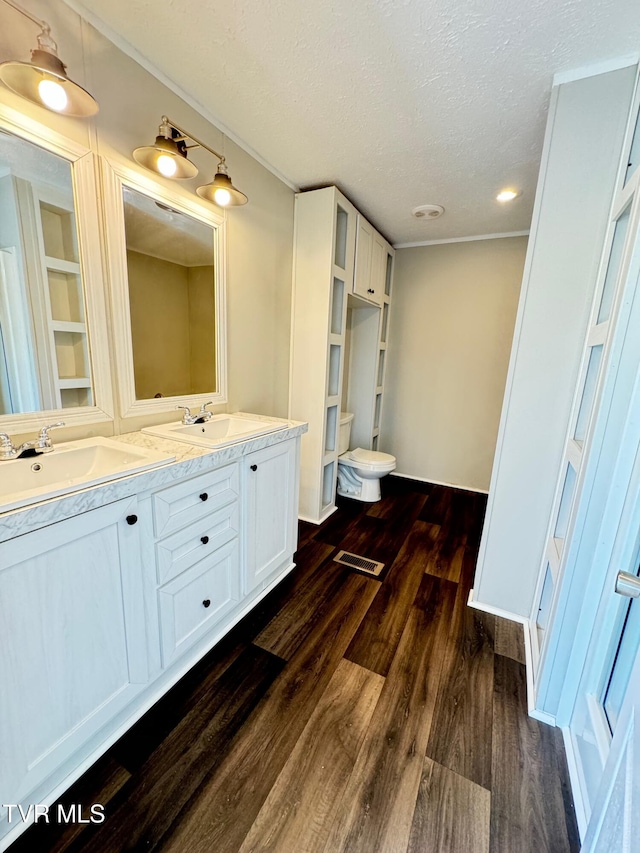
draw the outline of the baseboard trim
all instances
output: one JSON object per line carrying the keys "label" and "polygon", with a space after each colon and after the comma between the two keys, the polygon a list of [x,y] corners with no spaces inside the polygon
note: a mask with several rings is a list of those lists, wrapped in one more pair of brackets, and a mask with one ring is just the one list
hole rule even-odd
{"label": "baseboard trim", "polygon": [[527,703],[529,716],[537,720],[556,727],[556,717],[535,707],[535,688],[533,674],[533,662],[531,638],[531,620],[526,617],[474,600],[474,589],[469,592],[468,602],[469,606],[492,615],[522,624],[524,629],[525,665],[527,688]]}
{"label": "baseboard trim", "polygon": [[489,495],[487,490],[474,487],[434,480],[394,471],[395,472],[391,472],[390,476],[402,478],[430,484],[443,486],[455,489]]}
{"label": "baseboard trim", "polygon": [[332,514],[336,512],[338,508],[337,506],[334,506],[324,513],[317,519],[306,516],[298,513],[298,520],[313,524],[318,526],[331,516]]}
{"label": "baseboard trim", "polygon": [[583,841],[587,830],[588,824],[587,810],[581,782],[581,774],[576,754],[576,746],[570,728],[567,726],[561,728],[569,773],[570,785],[573,798],[580,840]]}

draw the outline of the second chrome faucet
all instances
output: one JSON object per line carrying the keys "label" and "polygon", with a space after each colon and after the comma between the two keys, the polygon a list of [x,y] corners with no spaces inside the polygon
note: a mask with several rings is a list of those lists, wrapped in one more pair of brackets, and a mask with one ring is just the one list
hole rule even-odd
{"label": "second chrome faucet", "polygon": [[207,406],[212,405],[212,401],[203,403],[199,412],[193,415],[188,407],[179,405],[175,407],[179,410],[183,410],[182,424],[186,425],[191,425],[205,422],[212,417],[212,413],[206,410]]}

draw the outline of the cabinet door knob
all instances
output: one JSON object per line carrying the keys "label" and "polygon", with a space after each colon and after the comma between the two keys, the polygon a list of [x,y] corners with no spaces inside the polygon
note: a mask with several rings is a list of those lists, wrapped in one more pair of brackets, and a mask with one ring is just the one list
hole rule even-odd
{"label": "cabinet door knob", "polygon": [[199,495],[200,498],[203,502],[208,500],[208,493],[204,492]]}
{"label": "cabinet door knob", "polygon": [[256,471],[258,466],[256,464],[252,464],[250,467],[250,468],[252,471]]}
{"label": "cabinet door knob", "polygon": [[209,537],[205,535],[206,536],[202,536],[201,539],[202,544],[208,544],[209,540]]}
{"label": "cabinet door knob", "polygon": [[375,290],[370,288],[367,291],[367,292],[372,294],[375,293]]}
{"label": "cabinet door knob", "polygon": [[211,603],[210,599],[204,599],[202,603],[205,608],[207,608],[209,607]]}
{"label": "cabinet door knob", "polygon": [[138,519],[138,515],[133,514],[126,517],[126,521],[129,525],[133,525],[137,523]]}

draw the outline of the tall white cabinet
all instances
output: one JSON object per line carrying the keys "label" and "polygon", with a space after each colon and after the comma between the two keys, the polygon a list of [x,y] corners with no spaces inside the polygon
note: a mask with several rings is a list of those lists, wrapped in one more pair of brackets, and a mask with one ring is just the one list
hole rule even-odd
{"label": "tall white cabinet", "polygon": [[[300,518],[320,524],[335,510],[339,422],[343,399],[354,414],[352,445],[377,450],[385,365],[388,321],[393,269],[393,249],[336,187],[297,194],[294,256],[291,373],[289,412],[291,418],[308,422],[309,430],[302,440],[300,477]],[[347,341],[349,352],[348,368],[346,356]],[[347,309],[351,319],[347,327]]]}

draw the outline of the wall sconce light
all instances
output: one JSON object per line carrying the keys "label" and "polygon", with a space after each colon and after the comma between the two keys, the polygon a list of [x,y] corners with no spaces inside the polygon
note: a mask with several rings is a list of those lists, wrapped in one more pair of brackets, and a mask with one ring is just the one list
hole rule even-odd
{"label": "wall sconce light", "polygon": [[25,10],[13,0],[3,1],[40,27],[41,31],[37,37],[37,48],[31,51],[32,62],[7,61],[0,64],[0,79],[11,90],[37,104],[58,113],[76,117],[88,117],[98,112],[98,104],[91,94],[68,78],[65,65],[58,56],[56,43],[51,37],[49,25]]}
{"label": "wall sconce light", "polygon": [[[215,156],[219,162],[214,180],[208,184],[198,187],[196,191],[199,196],[222,207],[245,205],[248,200],[247,196],[234,187],[228,174],[224,155],[220,154],[186,131],[166,116],[162,116],[161,124],[154,144],[136,148],[133,152],[134,159],[145,168],[172,179],[183,179],[195,177],[198,173],[198,169],[188,158],[188,151],[195,148],[202,148]],[[191,141],[193,145],[187,145],[187,140]]]}

